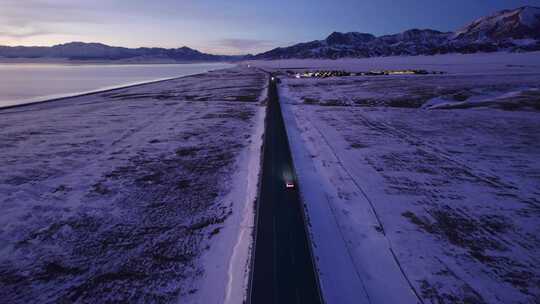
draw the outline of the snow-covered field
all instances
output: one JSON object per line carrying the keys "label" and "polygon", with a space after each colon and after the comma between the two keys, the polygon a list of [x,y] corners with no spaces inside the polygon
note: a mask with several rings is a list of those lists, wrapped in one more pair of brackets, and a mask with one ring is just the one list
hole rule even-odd
{"label": "snow-covered field", "polygon": [[[540,301],[540,117],[538,110],[540,81],[540,53],[385,58],[333,61],[284,61],[252,63],[276,71],[298,68],[305,69],[346,69],[353,70],[419,68],[449,72],[443,75],[415,76],[350,77],[323,79],[294,79],[284,77],[280,89],[285,119],[301,190],[310,220],[310,229],[324,296],[328,303],[534,303]],[[452,104],[445,110],[435,110],[439,104]]]}
{"label": "snow-covered field", "polygon": [[300,60],[262,61],[254,64],[264,68],[281,72],[290,71],[296,72],[323,69],[337,69],[357,72],[361,71],[403,69],[420,69],[447,73],[443,75],[407,76],[384,76],[346,77],[329,79],[322,81],[315,79],[290,80],[289,85],[292,96],[307,103],[329,105],[387,106],[398,107],[453,108],[463,108],[492,106],[506,109],[529,108],[540,109],[540,52],[534,53],[506,53],[402,57],[395,57],[360,59],[324,60]]}
{"label": "snow-covered field", "polygon": [[348,58],[334,60],[328,59],[299,59],[256,61],[246,62],[246,63],[266,69],[277,70],[281,69],[286,70],[304,70],[333,69],[344,70],[352,72],[374,70],[407,69],[420,69],[440,71],[445,71],[449,73],[461,73],[459,74],[473,73],[480,74],[537,73],[540,68],[540,52],[516,53],[511,53],[499,52],[497,53],[454,54],[427,56],[407,56],[377,57],[357,59],[346,59]]}
{"label": "snow-covered field", "polygon": [[151,302],[240,303],[244,296],[257,179],[264,112],[260,99],[264,94],[265,74],[251,69],[233,68],[159,83],[0,111],[0,205],[0,303],[91,303],[114,302],[146,303]]}

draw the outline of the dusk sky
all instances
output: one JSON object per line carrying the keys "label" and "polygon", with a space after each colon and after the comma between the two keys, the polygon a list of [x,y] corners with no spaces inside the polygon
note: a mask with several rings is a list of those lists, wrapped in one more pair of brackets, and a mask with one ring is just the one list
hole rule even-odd
{"label": "dusk sky", "polygon": [[490,14],[498,10],[528,5],[540,6],[540,0],[462,0],[444,1],[432,0],[402,1],[384,0],[345,0],[341,1],[301,0],[292,1],[282,0],[267,1],[251,0],[202,0],[196,1],[166,0],[158,1],[136,0],[98,0],[88,1],[66,0],[0,0],[0,45],[51,45],[73,41],[100,42],[112,45],[129,47],[150,46],[172,48],[186,45],[209,53],[232,54],[255,53],[294,43],[324,38],[333,31],[356,31],[372,33],[376,35],[395,33],[412,28],[431,28],[444,31],[455,30],[476,18]]}

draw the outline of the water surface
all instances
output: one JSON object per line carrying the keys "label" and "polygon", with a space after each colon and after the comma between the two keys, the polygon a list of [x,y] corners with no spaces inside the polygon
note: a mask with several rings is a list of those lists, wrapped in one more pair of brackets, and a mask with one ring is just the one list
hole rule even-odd
{"label": "water surface", "polygon": [[173,64],[74,64],[40,63],[0,63],[0,107],[27,103],[90,92],[164,79],[196,74],[232,66],[231,64],[221,63]]}

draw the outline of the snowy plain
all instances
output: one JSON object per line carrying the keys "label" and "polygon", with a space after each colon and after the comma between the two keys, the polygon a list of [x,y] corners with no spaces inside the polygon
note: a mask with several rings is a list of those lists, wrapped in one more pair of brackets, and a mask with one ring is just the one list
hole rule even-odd
{"label": "snowy plain", "polygon": [[[309,219],[310,232],[324,296],[328,303],[535,303],[540,301],[540,135],[539,97],[540,79],[540,53],[512,54],[511,53],[457,55],[331,60],[292,60],[251,62],[251,64],[282,74],[280,92],[286,124],[300,187]],[[302,71],[326,69],[357,71],[406,68],[442,71],[443,75],[351,77],[319,79],[297,79],[287,76],[286,70]]]}
{"label": "snowy plain", "polygon": [[270,70],[309,70],[332,69],[344,70],[352,72],[375,70],[420,69],[443,71],[455,74],[486,74],[501,73],[505,74],[510,73],[538,73],[540,52],[516,53],[497,52],[497,53],[452,54],[429,56],[403,56],[381,57],[362,58],[358,59],[346,58],[333,60],[331,59],[299,59],[256,61],[248,61],[245,63]]}
{"label": "snowy plain", "polygon": [[157,83],[15,108],[0,110],[0,205],[0,298],[7,303],[55,303],[64,302],[97,303],[104,302],[241,303],[245,296],[251,235],[265,107],[261,101],[267,81],[265,74],[252,69],[232,68]]}

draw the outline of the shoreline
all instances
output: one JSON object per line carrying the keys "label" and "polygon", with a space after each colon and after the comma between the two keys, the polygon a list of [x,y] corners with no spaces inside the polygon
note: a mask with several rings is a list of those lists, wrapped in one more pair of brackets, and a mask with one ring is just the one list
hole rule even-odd
{"label": "shoreline", "polygon": [[155,64],[157,65],[180,64],[201,64],[224,63],[234,64],[237,61],[186,61],[164,60],[159,59],[153,60],[143,60],[139,61],[133,60],[82,60],[62,58],[16,58],[0,57],[0,64],[55,64],[78,65],[151,65]]}

